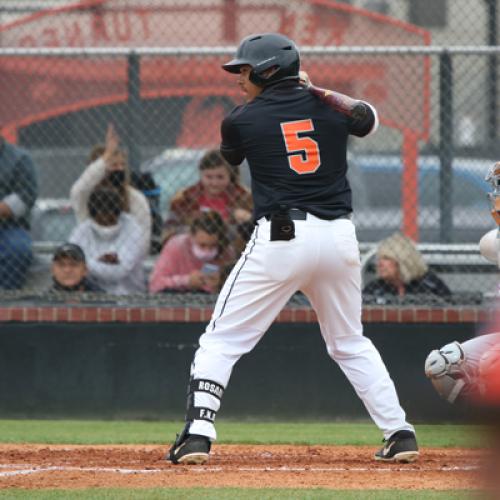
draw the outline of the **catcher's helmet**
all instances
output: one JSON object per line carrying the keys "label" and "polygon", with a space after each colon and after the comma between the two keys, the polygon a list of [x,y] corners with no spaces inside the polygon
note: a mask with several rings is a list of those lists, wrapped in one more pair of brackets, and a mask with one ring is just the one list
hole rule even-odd
{"label": "catcher's helmet", "polygon": [[[300,67],[300,58],[299,51],[294,42],[285,36],[277,33],[267,33],[263,34],[250,35],[242,40],[237,50],[236,57],[232,60],[222,66],[226,71],[233,73],[239,73],[242,65],[250,65],[252,69],[249,76],[250,81],[259,86],[264,87],[283,80],[292,79],[298,79],[298,75]],[[275,71],[265,77],[264,73],[273,67]]]}

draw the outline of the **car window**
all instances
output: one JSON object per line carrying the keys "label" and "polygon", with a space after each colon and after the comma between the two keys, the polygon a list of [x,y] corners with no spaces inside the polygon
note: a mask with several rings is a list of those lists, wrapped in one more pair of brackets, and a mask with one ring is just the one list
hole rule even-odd
{"label": "car window", "polygon": [[[452,202],[454,207],[475,207],[479,209],[487,210],[488,206],[488,200],[483,188],[474,179],[469,176],[459,172],[454,172],[451,185],[452,189]],[[424,172],[420,174],[419,190],[421,207],[439,207],[440,191],[440,181],[438,172]]]}
{"label": "car window", "polygon": [[171,198],[180,190],[198,182],[199,178],[199,173],[198,164],[204,150],[193,150],[185,149],[175,148],[166,150],[142,164],[140,168],[141,172],[146,172],[150,173],[161,190],[160,197],[160,208],[162,216],[165,218],[168,212]]}
{"label": "car window", "polygon": [[32,238],[36,241],[67,241],[72,231],[76,225],[76,219],[74,213],[71,211],[49,210],[49,211],[37,213],[32,219]]}
{"label": "car window", "polygon": [[160,200],[160,209],[163,217],[167,214],[170,205],[170,201],[175,194],[180,190],[195,183],[199,180],[198,166],[185,162],[172,164],[165,164],[153,172],[153,177],[155,181],[161,189]]}
{"label": "car window", "polygon": [[[396,208],[401,206],[401,198],[404,194],[402,188],[402,163],[400,157],[392,156],[367,155],[351,158],[348,176],[353,190],[355,207],[366,208]],[[483,165],[468,164],[463,161],[457,160],[453,166],[452,180],[451,185],[453,206],[468,207],[487,210],[488,206],[487,193],[489,189],[483,178],[487,169],[488,161]],[[434,157],[428,158],[422,157],[419,161],[418,188],[419,192],[419,205],[423,208],[438,208],[440,203],[440,177],[438,160]]]}

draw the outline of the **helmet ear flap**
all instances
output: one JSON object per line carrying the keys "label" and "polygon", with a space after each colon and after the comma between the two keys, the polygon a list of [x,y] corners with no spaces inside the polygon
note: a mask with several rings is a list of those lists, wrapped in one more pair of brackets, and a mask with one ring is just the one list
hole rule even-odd
{"label": "helmet ear flap", "polygon": [[259,67],[253,67],[249,75],[249,80],[253,83],[258,86],[264,87],[270,78],[271,79],[280,69],[279,65],[275,65],[263,70],[259,71]]}
{"label": "helmet ear flap", "polygon": [[253,67],[249,74],[249,79],[253,84],[258,86],[260,87],[264,87],[265,85],[265,81],[255,70]]}

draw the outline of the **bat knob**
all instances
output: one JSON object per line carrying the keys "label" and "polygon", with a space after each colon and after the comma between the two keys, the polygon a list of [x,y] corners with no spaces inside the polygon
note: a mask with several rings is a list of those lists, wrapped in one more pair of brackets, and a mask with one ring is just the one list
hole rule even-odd
{"label": "bat knob", "polygon": [[356,120],[361,120],[365,118],[367,114],[366,104],[359,102],[353,106],[351,113],[352,118]]}

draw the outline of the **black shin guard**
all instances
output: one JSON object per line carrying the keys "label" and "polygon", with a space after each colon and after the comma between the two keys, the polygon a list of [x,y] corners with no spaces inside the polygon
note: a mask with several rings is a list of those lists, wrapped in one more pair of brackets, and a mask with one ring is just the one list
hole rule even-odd
{"label": "black shin guard", "polygon": [[195,393],[205,393],[214,397],[220,401],[224,392],[224,387],[221,385],[213,381],[205,379],[191,379],[189,387],[187,402],[187,406],[186,421],[201,420],[205,420],[213,424],[218,409],[207,406],[200,406],[195,404]]}

